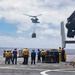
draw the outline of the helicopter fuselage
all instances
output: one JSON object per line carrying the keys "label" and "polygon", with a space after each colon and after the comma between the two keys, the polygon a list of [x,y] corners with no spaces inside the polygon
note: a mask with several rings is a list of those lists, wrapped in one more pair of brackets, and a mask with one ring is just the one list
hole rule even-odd
{"label": "helicopter fuselage", "polygon": [[41,23],[37,21],[39,20],[36,18],[31,18],[33,24],[34,23]]}

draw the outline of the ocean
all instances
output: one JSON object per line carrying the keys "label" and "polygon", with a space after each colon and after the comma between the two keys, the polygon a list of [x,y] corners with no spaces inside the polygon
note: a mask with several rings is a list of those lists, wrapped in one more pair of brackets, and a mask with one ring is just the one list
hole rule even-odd
{"label": "ocean", "polygon": [[[4,56],[3,55],[4,50],[14,50],[14,48],[6,47],[0,47],[0,56]],[[65,49],[66,54],[69,55],[75,55],[75,49]],[[43,50],[42,49],[42,48],[33,48],[28,48],[30,52],[34,49],[37,53],[37,49]],[[46,50],[50,50],[52,48],[43,48],[44,49]],[[19,50],[24,48],[17,48]]]}

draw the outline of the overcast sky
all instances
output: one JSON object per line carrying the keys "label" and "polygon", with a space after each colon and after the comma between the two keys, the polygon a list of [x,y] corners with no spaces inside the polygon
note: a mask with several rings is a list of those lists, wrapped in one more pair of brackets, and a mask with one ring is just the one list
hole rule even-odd
{"label": "overcast sky", "polygon": [[[0,47],[20,47],[37,48],[58,48],[62,46],[61,43],[60,25],[60,24],[63,20],[64,21],[64,25],[65,23],[66,25],[67,19],[73,12],[74,10],[75,12],[75,0],[0,0]],[[31,16],[42,14],[41,16],[38,16],[40,23],[35,26],[36,38],[31,38],[31,34],[33,33],[34,25],[33,23],[32,25],[31,18],[25,15],[22,14],[24,14],[33,15]],[[71,48],[71,45],[67,45],[66,49],[67,48]],[[67,32],[66,26],[65,28],[65,32]]]}

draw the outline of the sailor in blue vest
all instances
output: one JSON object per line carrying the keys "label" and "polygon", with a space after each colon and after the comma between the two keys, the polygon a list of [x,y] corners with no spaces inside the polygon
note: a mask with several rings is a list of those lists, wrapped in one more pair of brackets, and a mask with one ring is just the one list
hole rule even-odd
{"label": "sailor in blue vest", "polygon": [[13,65],[14,63],[17,64],[17,48],[15,48],[13,52]]}
{"label": "sailor in blue vest", "polygon": [[56,48],[53,52],[56,64],[57,63],[59,63],[59,53],[57,49]]}
{"label": "sailor in blue vest", "polygon": [[35,65],[36,55],[36,54],[35,50],[32,50],[31,55],[31,66],[33,63],[33,61]]}

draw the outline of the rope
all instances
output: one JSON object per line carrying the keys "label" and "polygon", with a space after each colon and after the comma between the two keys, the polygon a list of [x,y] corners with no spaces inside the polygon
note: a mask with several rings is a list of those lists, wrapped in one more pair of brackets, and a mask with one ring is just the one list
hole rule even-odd
{"label": "rope", "polygon": [[36,22],[34,25],[34,31],[33,31],[35,34],[35,28]]}

